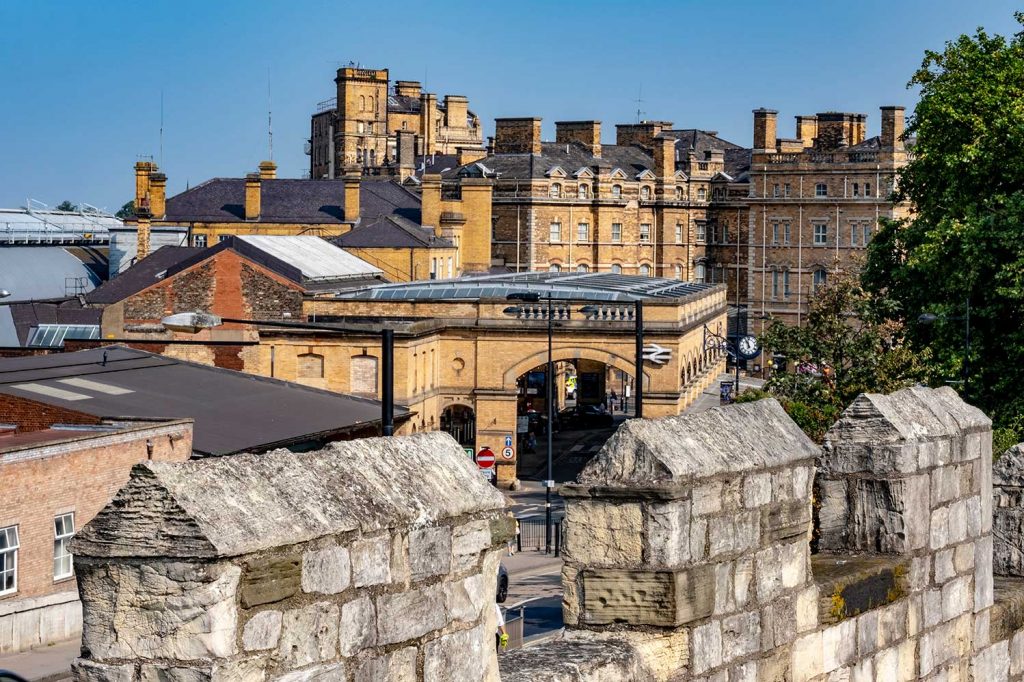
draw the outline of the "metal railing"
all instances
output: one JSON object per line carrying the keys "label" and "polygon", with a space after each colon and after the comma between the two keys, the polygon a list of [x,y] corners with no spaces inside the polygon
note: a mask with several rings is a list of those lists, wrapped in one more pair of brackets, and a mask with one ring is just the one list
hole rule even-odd
{"label": "metal railing", "polygon": [[[516,541],[517,551],[521,551],[525,548],[530,550],[545,551],[546,543],[545,528],[545,518],[517,518],[518,530]],[[553,538],[554,544],[554,556],[560,556],[562,519],[554,520]]]}
{"label": "metal railing", "polygon": [[506,652],[524,647],[525,642],[525,611],[528,604],[545,599],[547,597],[534,597],[522,601],[508,607],[503,608],[505,619],[505,627],[509,638]]}

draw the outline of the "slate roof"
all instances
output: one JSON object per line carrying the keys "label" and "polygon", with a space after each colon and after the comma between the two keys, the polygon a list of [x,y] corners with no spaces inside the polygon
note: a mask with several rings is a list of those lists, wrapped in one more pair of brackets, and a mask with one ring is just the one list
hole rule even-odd
{"label": "slate roof", "polygon": [[85,297],[89,304],[103,305],[117,303],[159,281],[161,273],[203,251],[203,248],[164,246],[153,252],[147,257],[136,263],[116,277],[103,283]]}
{"label": "slate roof", "polygon": [[42,324],[95,325],[100,325],[102,313],[102,308],[82,308],[76,299],[63,304],[36,302],[15,303],[9,306],[9,312],[17,333],[18,346],[26,346],[31,329]]}
{"label": "slate roof", "polygon": [[[121,346],[109,346],[75,352],[0,359],[0,392],[108,419],[141,418],[194,418],[193,451],[201,455],[225,455],[240,452],[257,452],[298,443],[323,442],[331,437],[380,422],[380,402],[307,387],[302,385],[180,360]],[[408,415],[408,411],[396,405],[396,419]]]}
{"label": "slate roof", "polygon": [[442,237],[436,237],[431,229],[425,228],[399,216],[382,216],[370,222],[362,223],[350,232],[330,240],[334,244],[341,247],[360,248],[454,248],[453,243]]}
{"label": "slate roof", "polygon": [[[256,222],[277,222],[307,224],[340,224],[344,222],[344,182],[339,180],[274,179],[261,181],[261,216]],[[244,219],[245,178],[213,178],[167,200],[165,222],[252,222]],[[395,214],[419,222],[421,200],[395,181],[364,178],[360,186],[360,216],[364,218]]]}

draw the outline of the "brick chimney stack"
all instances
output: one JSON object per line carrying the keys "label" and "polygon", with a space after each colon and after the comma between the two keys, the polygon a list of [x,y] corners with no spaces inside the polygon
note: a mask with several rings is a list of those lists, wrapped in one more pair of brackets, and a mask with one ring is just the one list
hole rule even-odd
{"label": "brick chimney stack", "polygon": [[654,172],[659,179],[667,179],[673,177],[675,172],[676,150],[677,138],[662,135],[656,138],[653,142]]}
{"label": "brick chimney stack", "polygon": [[754,119],[753,152],[771,153],[775,151],[777,144],[777,111],[763,108],[753,110]]}
{"label": "brick chimney stack", "polygon": [[423,174],[421,181],[421,225],[425,227],[432,227],[436,236],[442,236],[440,221],[441,207],[441,193],[442,177],[438,174]]}
{"label": "brick chimney stack", "polygon": [[361,171],[358,165],[349,165],[344,168],[343,180],[344,190],[344,202],[343,215],[345,221],[354,224],[357,222],[360,216],[360,193]]}
{"label": "brick chimney stack", "polygon": [[244,218],[248,221],[254,221],[259,219],[261,211],[261,182],[259,173],[248,173],[245,180]]}
{"label": "brick chimney stack", "polygon": [[149,208],[152,218],[156,220],[161,220],[165,218],[166,214],[166,185],[167,179],[165,174],[158,172],[150,173],[149,180]]}
{"label": "brick chimney stack", "polygon": [[560,121],[555,123],[556,129],[556,142],[560,144],[566,144],[577,142],[585,146],[595,158],[601,158],[601,122],[596,120],[588,120],[586,121]]}
{"label": "brick chimney stack", "polygon": [[881,106],[881,147],[901,151],[904,149],[904,143],[902,137],[905,131],[905,107],[895,105]]}
{"label": "brick chimney stack", "polygon": [[260,162],[259,167],[259,173],[261,180],[269,180],[276,179],[276,174],[277,166],[275,162],[268,160]]}
{"label": "brick chimney stack", "polygon": [[541,118],[534,118],[503,118],[495,119],[495,130],[494,153],[498,154],[507,153],[518,153],[541,154]]}
{"label": "brick chimney stack", "polygon": [[796,137],[800,140],[805,148],[811,148],[814,144],[814,140],[817,135],[817,115],[803,115],[801,116],[796,116]]}

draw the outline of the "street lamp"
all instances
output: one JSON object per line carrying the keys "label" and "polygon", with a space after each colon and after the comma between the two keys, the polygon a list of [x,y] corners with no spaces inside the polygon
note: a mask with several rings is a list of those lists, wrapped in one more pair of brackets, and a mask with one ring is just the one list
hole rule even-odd
{"label": "street lamp", "polygon": [[[206,312],[175,313],[162,319],[161,323],[168,330],[184,333],[195,334],[202,330],[219,326],[225,323],[248,324],[286,328],[341,332],[365,332],[365,329],[347,328],[313,323],[239,319],[222,317]],[[394,432],[394,329],[382,328],[380,332],[382,349],[381,354],[382,383],[381,418],[383,436],[392,436]]]}
{"label": "street lamp", "polygon": [[0,289],[0,299],[9,297],[13,294],[10,292],[6,290]]}
{"label": "street lamp", "polygon": [[964,335],[964,356],[961,368],[961,380],[963,396],[967,399],[970,370],[969,364],[970,346],[970,317],[971,309],[969,297],[965,302],[965,314],[960,316],[938,315],[931,313],[923,313],[918,318],[918,323],[923,326],[930,326],[934,324],[938,321],[958,321],[962,320],[965,322]]}

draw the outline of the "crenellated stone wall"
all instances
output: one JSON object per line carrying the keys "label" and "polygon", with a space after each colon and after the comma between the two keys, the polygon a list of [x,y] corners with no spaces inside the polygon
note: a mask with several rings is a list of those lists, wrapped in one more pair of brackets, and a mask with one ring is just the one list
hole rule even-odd
{"label": "crenellated stone wall", "polygon": [[[887,682],[905,680],[1024,681],[1024,581],[1012,575],[993,580],[991,429],[989,420],[950,389],[911,388],[889,395],[862,395],[846,410],[819,449],[802,433],[773,399],[713,409],[703,413],[625,423],[571,485],[564,486],[564,636],[495,658],[493,608],[497,547],[511,535],[501,496],[484,482],[451,439],[439,434],[351,442],[306,455],[283,453],[136,467],[129,483],[75,541],[85,613],[84,653],[75,670],[78,680],[138,680],[497,680],[508,682]],[[1020,487],[1010,458],[999,485]]]}
{"label": "crenellated stone wall", "polygon": [[109,505],[73,540],[85,619],[82,657],[75,663],[74,677],[81,682],[320,680],[497,680],[494,601],[499,550],[515,530],[500,494],[482,478],[454,440],[445,434],[433,433],[407,437],[343,442],[314,453],[296,454],[285,451],[174,463],[144,462],[133,469],[130,480]]}

